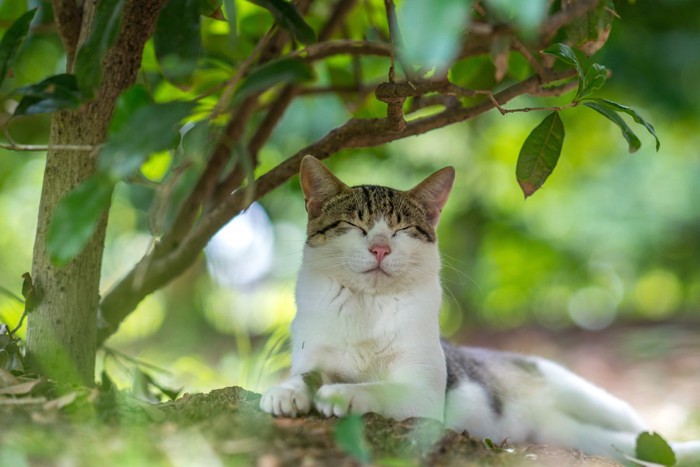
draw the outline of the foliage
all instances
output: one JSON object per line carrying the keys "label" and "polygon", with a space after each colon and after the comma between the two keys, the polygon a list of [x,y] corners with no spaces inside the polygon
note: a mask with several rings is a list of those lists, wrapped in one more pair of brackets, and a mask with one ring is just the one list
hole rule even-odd
{"label": "foliage", "polygon": [[667,442],[657,433],[643,432],[638,436],[636,446],[636,459],[648,463],[666,466],[672,466],[676,464],[676,457],[674,452]]}
{"label": "foliage", "polygon": [[362,417],[355,415],[351,415],[339,421],[335,428],[335,440],[339,447],[350,455],[363,465],[368,465],[371,463],[372,455],[371,451],[368,447],[364,432],[364,426]]}

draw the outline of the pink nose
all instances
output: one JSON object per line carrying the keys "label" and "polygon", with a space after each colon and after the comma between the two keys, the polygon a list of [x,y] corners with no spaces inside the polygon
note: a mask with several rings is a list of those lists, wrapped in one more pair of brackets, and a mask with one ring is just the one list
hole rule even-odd
{"label": "pink nose", "polygon": [[385,257],[391,253],[391,249],[388,245],[384,244],[375,244],[370,246],[369,250],[377,259],[380,263],[383,259]]}

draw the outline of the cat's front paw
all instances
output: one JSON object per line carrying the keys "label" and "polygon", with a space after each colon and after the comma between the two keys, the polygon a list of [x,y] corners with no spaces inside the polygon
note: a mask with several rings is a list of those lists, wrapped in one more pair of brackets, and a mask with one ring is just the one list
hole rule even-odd
{"label": "cat's front paw", "polygon": [[320,387],[314,398],[314,404],[319,413],[326,417],[336,416],[341,417],[351,414],[363,414],[374,411],[374,399],[371,394],[362,387],[358,385],[350,384],[331,384]]}
{"label": "cat's front paw", "polygon": [[264,411],[278,417],[284,416],[291,417],[307,414],[311,408],[311,400],[307,391],[287,386],[281,385],[272,388],[265,393],[261,399],[260,404],[260,408]]}

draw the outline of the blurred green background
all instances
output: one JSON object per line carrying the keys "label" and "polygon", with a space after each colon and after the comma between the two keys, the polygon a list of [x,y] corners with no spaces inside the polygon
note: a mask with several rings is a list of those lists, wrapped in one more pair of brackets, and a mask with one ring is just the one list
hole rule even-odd
{"label": "blurred green background", "polygon": [[[442,319],[444,333],[462,341],[475,334],[533,327],[564,333],[575,329],[593,333],[614,327],[640,323],[678,322],[697,329],[700,322],[700,130],[698,115],[700,111],[700,3],[694,0],[639,0],[633,5],[626,1],[615,2],[619,15],[606,46],[593,58],[613,71],[613,76],[599,95],[632,106],[655,125],[662,147],[656,154],[653,138],[641,130],[642,150],[630,155],[617,127],[586,107],[562,111],[566,132],[562,156],[553,175],[539,192],[525,201],[515,179],[515,161],[524,139],[544,116],[542,112],[501,115],[494,111],[473,121],[373,149],[348,151],[333,156],[327,163],[346,184],[382,184],[406,190],[440,167],[453,164],[457,171],[457,180],[439,227],[445,296]],[[294,282],[304,242],[305,213],[297,179],[293,179],[234,222],[208,247],[208,254],[171,285],[147,298],[107,345],[168,370],[158,378],[190,392],[236,384],[259,392],[277,379],[288,362],[286,350],[287,327],[294,314]],[[43,167],[43,154],[0,151],[0,286],[18,293],[23,272],[29,271]],[[103,291],[129,270],[150,245],[148,208],[154,196],[144,187],[121,184],[114,198],[103,268]],[[261,173],[351,116],[337,96],[306,97],[291,107],[261,155]],[[35,82],[65,66],[56,37],[37,34],[29,41],[8,87]],[[45,143],[49,119],[39,115],[9,124],[14,138],[24,143]],[[0,320],[14,325],[20,317],[22,305],[0,293]],[[129,369],[112,359],[101,359],[122,386],[130,383]],[[16,18],[13,2],[2,2],[0,18]],[[542,105],[542,100],[520,99],[507,107]],[[156,179],[164,159],[155,157],[149,167]],[[210,46],[216,41],[216,23],[206,24]],[[255,10],[242,8],[240,15],[254,21]],[[154,93],[180,92],[164,83]],[[689,349],[700,359],[698,346]],[[144,69],[152,58],[146,53]]]}

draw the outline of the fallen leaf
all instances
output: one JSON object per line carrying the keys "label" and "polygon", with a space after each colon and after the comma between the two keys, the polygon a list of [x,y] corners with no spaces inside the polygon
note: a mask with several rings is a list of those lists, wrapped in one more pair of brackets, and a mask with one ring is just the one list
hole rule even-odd
{"label": "fallen leaf", "polygon": [[0,367],[0,388],[8,386],[13,386],[19,384],[19,380],[10,372]]}
{"label": "fallen leaf", "polygon": [[79,395],[77,391],[74,391],[55,399],[49,401],[45,403],[43,408],[46,410],[59,410],[73,403]]}
{"label": "fallen leaf", "polygon": [[35,380],[17,384],[10,386],[0,388],[0,395],[22,395],[29,394],[35,387],[41,383],[41,380]]}

